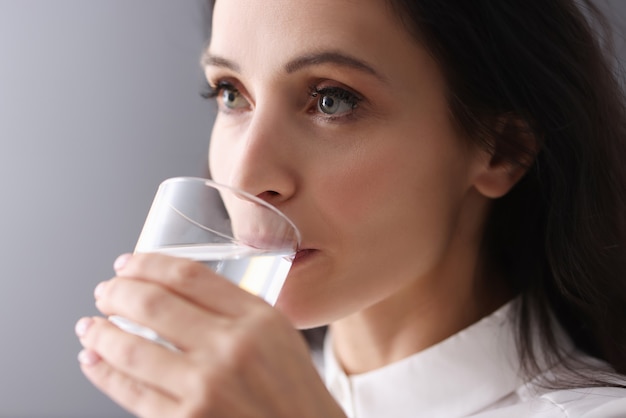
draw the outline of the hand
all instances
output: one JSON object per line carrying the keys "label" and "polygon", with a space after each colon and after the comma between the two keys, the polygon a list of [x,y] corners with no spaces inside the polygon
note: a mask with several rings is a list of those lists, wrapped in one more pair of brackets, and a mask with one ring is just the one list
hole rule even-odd
{"label": "hand", "polygon": [[130,412],[143,417],[326,417],[344,417],[343,413],[327,391],[313,365],[305,341],[285,317],[261,299],[242,290],[199,263],[163,255],[142,254],[122,257],[116,263],[116,277],[99,285],[96,290],[96,306],[105,315],[120,315],[152,329],[179,348],[177,352],[121,330],[104,318],[82,318],[75,328],[85,349],[79,355],[82,371],[93,384]]}

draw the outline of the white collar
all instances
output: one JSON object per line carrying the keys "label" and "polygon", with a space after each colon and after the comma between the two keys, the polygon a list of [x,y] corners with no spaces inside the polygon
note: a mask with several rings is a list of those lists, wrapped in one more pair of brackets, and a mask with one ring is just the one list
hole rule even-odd
{"label": "white collar", "polygon": [[375,417],[415,417],[416,413],[426,417],[453,417],[466,416],[485,409],[514,392],[524,384],[524,379],[519,375],[520,363],[516,347],[512,305],[515,300],[508,303],[490,315],[447,339],[420,352],[376,370],[347,377],[337,362],[332,349],[331,334],[327,334],[324,346],[324,376],[327,387],[350,417],[366,418]]}

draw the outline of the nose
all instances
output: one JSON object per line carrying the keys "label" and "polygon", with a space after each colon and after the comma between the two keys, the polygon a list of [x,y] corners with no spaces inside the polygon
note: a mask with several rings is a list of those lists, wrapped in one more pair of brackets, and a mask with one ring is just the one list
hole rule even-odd
{"label": "nose", "polygon": [[[287,118],[278,116],[282,113],[278,111],[262,111],[258,107],[248,121],[229,133],[224,133],[224,138],[212,137],[211,152],[219,154],[211,156],[212,165],[222,166],[222,175],[228,184],[255,195],[272,204],[277,205],[287,200],[295,194],[297,181],[293,148],[294,139]],[[223,145],[213,147],[213,141],[220,142]]]}

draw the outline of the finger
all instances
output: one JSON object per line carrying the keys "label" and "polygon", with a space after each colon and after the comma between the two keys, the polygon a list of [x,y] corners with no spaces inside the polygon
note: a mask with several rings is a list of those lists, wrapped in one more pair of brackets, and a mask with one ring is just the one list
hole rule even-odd
{"label": "finger", "polygon": [[[151,400],[158,395],[174,400],[182,398],[186,394],[194,389],[192,378],[194,374],[194,368],[184,355],[173,351],[140,337],[124,332],[105,319],[97,318],[83,318],[76,324],[76,331],[82,345],[90,352],[95,353],[108,368],[114,369],[118,373],[111,375],[118,379],[124,378],[134,391],[133,399],[143,396],[149,396]],[[111,370],[105,369],[106,373],[96,372],[99,377],[97,387],[104,385],[108,388]],[[107,394],[114,395],[112,391],[116,389],[107,389]]]}
{"label": "finger", "polygon": [[161,285],[143,280],[127,278],[115,278],[98,285],[98,290],[96,294],[96,305],[103,314],[121,316],[154,330],[161,337],[169,341],[185,352],[205,340],[200,337],[206,335],[207,331],[225,326],[227,316],[215,314],[206,308],[201,307],[194,302],[184,298]]}
{"label": "finger", "polygon": [[138,416],[162,417],[173,416],[178,404],[177,400],[146,385],[120,372],[108,364],[93,351],[86,349],[79,353],[78,359],[81,364],[81,370],[91,383],[125,409]]}
{"label": "finger", "polygon": [[120,256],[115,265],[117,274],[121,277],[134,277],[158,283],[169,288],[173,291],[201,306],[217,312],[231,316],[238,316],[246,312],[251,305],[266,304],[263,300],[241,289],[234,284],[223,278],[201,263],[182,258],[173,257],[162,254],[135,254]]}

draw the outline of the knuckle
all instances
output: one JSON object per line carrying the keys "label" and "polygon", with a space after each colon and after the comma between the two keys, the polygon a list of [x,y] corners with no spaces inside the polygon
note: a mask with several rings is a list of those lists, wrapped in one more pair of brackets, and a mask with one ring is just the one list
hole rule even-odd
{"label": "knuckle", "polygon": [[99,367],[95,369],[99,372],[97,374],[98,382],[98,386],[105,389],[113,385],[112,381],[114,377],[114,369],[105,365],[104,367]]}
{"label": "knuckle", "polygon": [[113,346],[113,355],[116,359],[116,363],[117,363],[122,367],[128,369],[136,367],[138,362],[141,357],[139,353],[139,347],[131,341],[119,341]]}
{"label": "knuckle", "polygon": [[153,255],[148,253],[137,253],[132,256],[131,261],[132,271],[137,272],[145,271],[149,266],[153,257]]}
{"label": "knuckle", "polygon": [[171,277],[172,281],[176,284],[181,286],[185,286],[191,282],[191,281],[195,280],[204,274],[206,270],[204,266],[200,263],[189,260],[181,260],[174,264],[173,271]]}
{"label": "knuckle", "polygon": [[142,317],[149,318],[156,317],[167,308],[165,306],[168,300],[165,293],[157,287],[147,289],[141,294],[141,298],[137,298],[138,305],[138,309]]}
{"label": "knuckle", "polygon": [[129,378],[125,378],[124,381],[126,390],[130,396],[128,396],[132,399],[138,400],[142,399],[145,394],[147,389],[143,384],[139,382]]}

